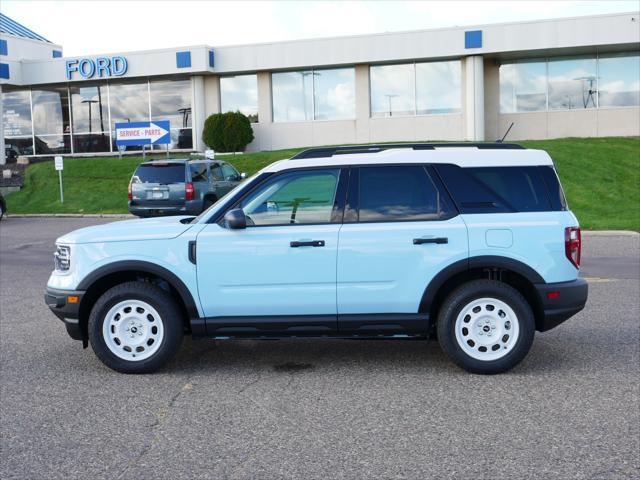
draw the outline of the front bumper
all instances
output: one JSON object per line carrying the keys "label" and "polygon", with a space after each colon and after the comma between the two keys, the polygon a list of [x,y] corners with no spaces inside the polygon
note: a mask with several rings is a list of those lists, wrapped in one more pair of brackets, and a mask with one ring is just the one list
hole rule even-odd
{"label": "front bumper", "polygon": [[588,295],[588,284],[583,278],[579,278],[573,281],[557,283],[541,284],[535,285],[543,311],[543,316],[537,323],[537,330],[542,331],[547,331],[557,326],[582,310],[585,306]]}
{"label": "front bumper", "polygon": [[[84,334],[79,324],[80,306],[82,298],[85,293],[84,291],[58,290],[57,289],[47,288],[44,297],[45,302],[56,316],[64,322],[67,332],[72,339],[79,340],[84,340]],[[77,297],[77,302],[72,303],[68,301],[69,297]]]}

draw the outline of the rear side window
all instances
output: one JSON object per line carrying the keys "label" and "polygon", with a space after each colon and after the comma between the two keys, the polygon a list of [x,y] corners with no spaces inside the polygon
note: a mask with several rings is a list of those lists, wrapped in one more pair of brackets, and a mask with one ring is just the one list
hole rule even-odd
{"label": "rear side window", "polygon": [[185,182],[185,165],[181,163],[155,163],[153,164],[143,164],[139,165],[132,179],[132,183],[153,183],[164,184],[181,183]]}
{"label": "rear side window", "polygon": [[359,175],[359,221],[364,222],[435,220],[440,219],[442,214],[450,211],[446,199],[442,196],[426,170],[423,166],[386,166],[384,167],[361,167]]}
{"label": "rear side window", "polygon": [[208,172],[206,163],[190,163],[191,176],[192,182],[208,182]]}
{"label": "rear side window", "polygon": [[438,165],[434,167],[440,175],[462,213],[536,212],[558,210],[562,209],[560,205],[551,205],[549,189],[540,169],[545,167],[528,166],[524,167],[485,167],[463,168],[452,165]]}

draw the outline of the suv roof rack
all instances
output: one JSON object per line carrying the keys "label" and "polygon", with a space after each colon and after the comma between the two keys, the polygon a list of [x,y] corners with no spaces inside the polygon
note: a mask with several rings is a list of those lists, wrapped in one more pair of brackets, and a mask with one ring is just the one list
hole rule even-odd
{"label": "suv roof rack", "polygon": [[418,150],[434,150],[438,148],[461,148],[465,147],[481,149],[524,149],[526,148],[518,144],[495,142],[490,143],[413,143],[356,145],[329,147],[322,147],[307,149],[291,157],[291,160],[298,159],[323,158],[330,157],[337,154],[375,153],[390,149],[395,149],[400,148]]}

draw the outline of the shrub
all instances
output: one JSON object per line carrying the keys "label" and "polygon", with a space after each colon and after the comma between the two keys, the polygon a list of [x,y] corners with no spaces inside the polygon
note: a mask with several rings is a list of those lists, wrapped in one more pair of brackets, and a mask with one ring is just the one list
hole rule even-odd
{"label": "shrub", "polygon": [[244,151],[246,147],[254,138],[252,127],[250,121],[245,115],[238,111],[214,114],[207,118],[204,125],[203,136],[203,140],[206,145],[216,151],[223,152],[233,152]]}

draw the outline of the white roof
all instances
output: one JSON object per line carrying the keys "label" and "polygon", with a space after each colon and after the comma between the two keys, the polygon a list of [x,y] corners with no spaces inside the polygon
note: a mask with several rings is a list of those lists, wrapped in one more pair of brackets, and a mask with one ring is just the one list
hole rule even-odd
{"label": "white roof", "polygon": [[545,151],[530,149],[480,149],[473,147],[447,147],[433,150],[415,150],[407,148],[390,149],[372,153],[340,154],[325,158],[292,159],[279,161],[268,166],[262,171],[267,172],[276,172],[296,168],[325,166],[374,165],[397,164],[421,164],[430,163],[453,164],[462,167],[522,166],[536,166],[553,165],[553,161]]}

